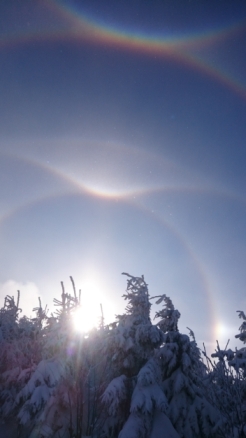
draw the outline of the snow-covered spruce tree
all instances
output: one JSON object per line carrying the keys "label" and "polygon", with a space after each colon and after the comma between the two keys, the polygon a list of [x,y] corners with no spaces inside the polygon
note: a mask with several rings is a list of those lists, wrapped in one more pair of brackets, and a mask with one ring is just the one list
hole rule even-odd
{"label": "snow-covered spruce tree", "polygon": [[[242,349],[236,350],[233,358],[230,358],[230,364],[236,371],[237,372],[242,369],[244,378],[246,378],[246,349],[244,346]],[[240,333],[234,336],[237,338],[245,344],[246,342],[246,316],[244,312],[242,311],[237,311],[238,313],[239,318],[243,319],[243,321],[240,327],[239,328]]]}
{"label": "snow-covered spruce tree", "polygon": [[74,290],[74,296],[66,293],[63,283],[61,300],[53,299],[58,309],[55,316],[47,317],[43,333],[44,340],[41,359],[33,371],[25,386],[18,393],[15,400],[15,404],[18,411],[18,417],[22,432],[23,438],[33,438],[37,436],[41,438],[79,438],[83,435],[90,435],[96,423],[98,399],[101,394],[98,389],[100,385],[100,377],[97,372],[100,350],[102,342],[103,330],[90,333],[89,337],[85,338],[72,330],[72,314],[80,304],[72,278],[71,278]]}
{"label": "snow-covered spruce tree", "polygon": [[169,438],[179,438],[178,432],[176,432],[166,414],[168,411],[168,405],[166,397],[162,388],[161,372],[158,360],[153,356],[141,369],[138,374],[136,384],[132,395],[130,409],[130,414],[119,435],[119,438],[162,438],[164,433]]}
{"label": "snow-covered spruce tree", "polygon": [[203,385],[203,380],[206,370],[200,356],[200,352],[197,347],[193,332],[191,330],[192,342],[187,335],[181,335],[178,331],[178,321],[180,314],[174,307],[170,298],[165,295],[158,297],[157,305],[164,301],[164,308],[155,314],[160,320],[157,324],[162,331],[164,343],[160,348],[156,349],[153,355],[138,373],[136,385],[131,399],[130,414],[121,431],[119,438],[162,438],[164,433],[170,438],[184,437],[191,438],[214,437],[218,438],[215,432],[211,432],[218,419],[218,414],[206,398]]}
{"label": "snow-covered spruce tree", "polygon": [[[221,349],[217,340],[217,348],[211,356],[218,360],[213,362],[206,356],[210,367],[210,372],[207,377],[208,397],[221,413],[221,421],[217,426],[218,436],[229,438],[242,438],[246,436],[246,348],[236,349],[233,351],[226,346],[224,350]],[[238,311],[239,317],[243,319],[243,322],[239,328],[240,333],[235,336],[245,343],[246,341],[246,317],[243,311]]]}
{"label": "snow-covered spruce tree", "polygon": [[128,301],[125,314],[116,316],[116,322],[113,328],[109,333],[108,340],[108,347],[112,364],[110,368],[110,372],[114,373],[113,377],[122,373],[129,377],[135,376],[151,355],[154,349],[160,345],[162,341],[162,333],[158,328],[151,323],[150,316],[150,309],[151,305],[149,299],[148,286],[143,277],[135,277],[125,273],[122,274],[128,276],[126,293],[122,296]]}
{"label": "snow-covered spruce tree", "polygon": [[18,290],[17,301],[16,303],[14,297],[6,296],[4,302],[4,306],[0,310],[0,343],[1,347],[0,366],[0,374],[7,370],[14,367],[18,366],[20,358],[18,348],[17,339],[19,338],[19,334],[18,321],[21,310],[19,307],[20,293]]}
{"label": "snow-covered spruce tree", "polygon": [[99,436],[108,437],[116,437],[120,431],[129,416],[131,399],[135,387],[137,382],[137,376],[141,369],[148,361],[153,356],[155,348],[159,347],[162,342],[162,331],[157,327],[152,325],[150,318],[150,309],[151,305],[149,299],[148,286],[143,277],[136,277],[123,273],[128,276],[126,294],[122,295],[128,302],[125,315],[118,315],[116,321],[108,332],[107,340],[105,348],[105,356],[108,362],[107,371],[105,378],[109,383],[102,397],[103,412],[100,421],[100,427]]}
{"label": "snow-covered spruce tree", "polygon": [[158,360],[162,376],[162,388],[167,398],[168,404],[167,414],[173,425],[181,438],[204,438],[217,437],[216,432],[213,432],[213,428],[219,420],[219,415],[215,408],[209,403],[204,390],[203,379],[205,376],[206,369],[201,359],[199,350],[194,339],[192,340],[186,335],[179,333],[178,328],[178,321],[180,314],[174,307],[170,298],[165,295],[153,298],[158,298],[157,305],[164,301],[164,308],[160,311],[156,313],[156,317],[161,319],[157,324],[163,332],[164,340],[164,344],[158,351],[155,356]]}
{"label": "snow-covered spruce tree", "polygon": [[32,320],[25,317],[19,318],[19,314],[21,310],[19,307],[20,293],[18,290],[17,301],[15,304],[14,297],[6,296],[4,306],[0,312],[0,326],[1,334],[0,347],[1,351],[0,360],[0,398],[1,404],[0,413],[2,420],[6,420],[13,415],[16,418],[15,400],[18,393],[24,386],[37,365],[41,357],[41,352],[42,344],[40,334],[40,327],[36,320]]}
{"label": "snow-covered spruce tree", "polygon": [[[46,317],[46,325],[42,328],[43,340],[42,355],[39,362],[34,369],[26,384],[18,393],[15,400],[15,404],[18,409],[18,419],[22,430],[23,436],[58,437],[69,429],[69,426],[73,427],[72,415],[69,408],[73,405],[74,385],[72,377],[71,355],[70,345],[71,323],[70,318],[72,310],[78,305],[77,299],[66,293],[62,282],[62,293],[61,300],[54,299],[54,302],[58,309],[56,316]],[[40,320],[42,313],[40,308],[36,308],[36,323],[40,325]]]}
{"label": "snow-covered spruce tree", "polygon": [[[167,431],[169,437],[200,438],[208,438],[217,437],[213,429],[219,418],[218,412],[209,402],[206,397],[203,384],[203,379],[206,373],[206,368],[201,359],[199,350],[194,339],[190,340],[188,336],[180,334],[178,330],[178,321],[180,314],[174,307],[170,298],[165,295],[158,297],[157,305],[164,301],[164,308],[156,313],[156,317],[160,319],[156,326],[152,325],[149,318],[149,310],[150,306],[147,286],[143,277],[137,278],[129,276],[126,298],[130,301],[126,315],[120,316],[109,337],[112,351],[114,378],[106,389],[102,399],[106,407],[106,418],[101,436],[110,437],[116,437],[121,428],[119,438],[157,438],[162,437],[163,431]],[[138,333],[143,333],[142,344],[139,343]],[[141,298],[138,305],[138,293]],[[152,332],[155,337],[148,336]]]}

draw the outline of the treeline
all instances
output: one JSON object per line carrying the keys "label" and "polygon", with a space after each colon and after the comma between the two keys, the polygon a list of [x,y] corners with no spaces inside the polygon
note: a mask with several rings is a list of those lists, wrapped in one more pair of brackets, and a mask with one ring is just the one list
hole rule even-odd
{"label": "treeline", "polygon": [[[19,291],[16,298],[7,295],[0,311],[0,411],[2,427],[11,425],[13,437],[27,438],[80,438],[85,436],[100,438],[169,438],[241,438],[246,436],[246,348],[233,351],[217,349],[211,360],[199,349],[192,331],[188,335],[180,333],[178,329],[179,312],[174,306],[170,298],[165,295],[150,298],[148,288],[143,276],[138,278],[125,273],[127,277],[127,289],[123,296],[127,303],[125,314],[117,316],[112,324],[104,325],[103,316],[99,327],[85,336],[73,330],[72,325],[73,314],[80,307],[80,297],[72,280],[73,294],[68,294],[62,284],[61,300],[53,299],[57,310],[49,316],[47,308],[43,308],[40,299],[33,318],[21,317]],[[238,314],[243,320],[238,337],[241,341],[246,342],[246,317],[243,311]],[[156,313],[156,325],[149,318],[152,298],[161,308]]]}

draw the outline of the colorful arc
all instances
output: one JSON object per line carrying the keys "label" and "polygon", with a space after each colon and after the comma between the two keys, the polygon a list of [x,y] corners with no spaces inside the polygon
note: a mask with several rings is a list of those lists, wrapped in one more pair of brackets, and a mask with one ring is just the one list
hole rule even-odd
{"label": "colorful arc", "polygon": [[198,33],[190,36],[180,37],[160,37],[124,31],[105,25],[104,26],[88,18],[84,14],[79,14],[70,7],[63,3],[57,3],[57,0],[53,0],[49,5],[54,7],[61,16],[69,21],[75,27],[69,36],[79,40],[83,39],[99,45],[105,45],[110,47],[114,47],[154,56],[165,57],[180,63],[210,77],[230,89],[242,98],[246,99],[246,84],[241,83],[225,72],[218,67],[212,66],[201,58],[198,57],[192,53],[192,49],[213,44],[226,39],[230,36],[246,30],[246,24],[245,20],[239,22],[228,27],[208,32]]}
{"label": "colorful arc", "polygon": [[[108,26],[103,26],[81,14],[79,14],[64,4],[58,4],[56,0],[53,0],[53,5],[57,7],[59,12],[70,21],[75,24],[78,29],[77,38],[83,38],[100,45],[105,45],[155,56],[169,58],[208,76],[224,85],[246,100],[246,84],[241,83],[220,69],[211,65],[203,60],[192,54],[192,49],[206,45],[206,46],[227,38],[232,34],[237,33],[246,29],[246,25],[245,20],[223,29],[203,33],[185,37],[165,37],[153,37],[142,34],[125,32]],[[74,37],[76,37],[75,31]]]}
{"label": "colorful arc", "polygon": [[207,62],[192,53],[194,49],[213,44],[230,36],[246,29],[245,20],[225,28],[213,31],[181,37],[166,37],[150,35],[142,33],[124,31],[108,25],[103,25],[74,10],[68,4],[54,0],[44,0],[43,5],[50,10],[58,17],[63,20],[65,24],[55,29],[44,29],[39,31],[35,29],[31,32],[21,32],[0,37],[0,47],[11,46],[11,45],[27,43],[34,40],[40,41],[53,40],[51,41],[69,40],[99,45],[135,52],[162,58],[164,57],[192,69],[196,70],[200,73],[210,77],[240,96],[241,98],[246,99],[246,84],[241,83],[218,67],[214,67]]}

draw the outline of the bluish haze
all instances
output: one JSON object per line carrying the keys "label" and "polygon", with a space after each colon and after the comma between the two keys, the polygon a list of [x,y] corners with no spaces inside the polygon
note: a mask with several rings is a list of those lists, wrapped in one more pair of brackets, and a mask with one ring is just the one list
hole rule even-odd
{"label": "bluish haze", "polygon": [[123,312],[125,303],[121,297],[125,288],[125,278],[120,275],[123,270],[137,276],[144,274],[152,295],[168,294],[181,313],[180,327],[185,333],[188,325],[195,333],[200,346],[203,340],[210,346],[219,338],[223,347],[228,337],[233,338],[240,324],[236,310],[246,310],[246,196],[245,146],[246,128],[246,6],[244,1],[118,1],[28,1],[6,0],[0,4],[0,169],[0,205],[1,209],[0,230],[0,293],[2,302],[6,293],[13,295],[20,289],[23,312],[31,313],[39,295],[52,311],[52,299],[60,295],[59,281],[63,280],[68,291],[72,291],[69,275],[73,276],[77,287],[82,289],[84,305],[89,301],[96,316],[100,314],[99,303],[103,304],[106,321],[111,322],[115,314]]}

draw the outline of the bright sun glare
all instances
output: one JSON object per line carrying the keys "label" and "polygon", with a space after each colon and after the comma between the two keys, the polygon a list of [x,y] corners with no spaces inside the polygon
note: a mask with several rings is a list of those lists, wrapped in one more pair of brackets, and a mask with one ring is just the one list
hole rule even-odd
{"label": "bright sun glare", "polygon": [[99,323],[99,309],[95,309],[95,305],[93,305],[93,307],[87,303],[84,304],[84,305],[76,310],[75,311],[73,317],[73,324],[76,331],[83,332],[87,333],[86,332],[90,331],[93,327],[97,327]]}
{"label": "bright sun glare", "polygon": [[102,316],[101,305],[102,303],[103,313],[106,312],[107,316],[112,317],[111,314],[114,314],[113,309],[110,308],[110,305],[106,298],[105,294],[102,292],[102,288],[100,282],[94,282],[90,280],[90,281],[83,282],[82,288],[81,301],[81,306],[74,312],[73,317],[73,325],[75,330],[82,333],[86,333],[95,327],[99,326]]}

